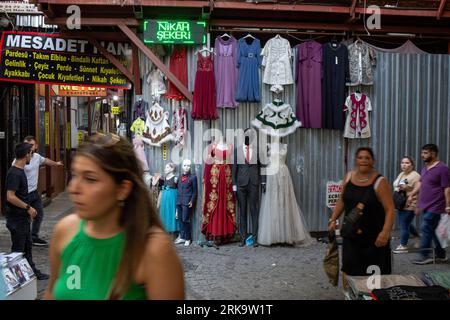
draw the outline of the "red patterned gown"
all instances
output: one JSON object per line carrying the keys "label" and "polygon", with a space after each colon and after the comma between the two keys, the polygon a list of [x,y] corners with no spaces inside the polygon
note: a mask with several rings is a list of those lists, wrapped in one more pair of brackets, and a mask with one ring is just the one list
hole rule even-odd
{"label": "red patterned gown", "polygon": [[[177,79],[187,87],[188,85],[187,54],[187,50],[185,46],[179,45],[175,45],[172,53],[169,59],[169,69]],[[182,100],[186,98],[177,88],[174,84],[169,81],[167,93],[165,95],[166,99]]]}
{"label": "red patterned gown", "polygon": [[203,221],[202,224],[202,232],[205,236],[206,240],[214,240],[218,243],[225,243],[232,239],[237,228],[236,219],[236,207],[234,194],[232,188],[232,166],[230,160],[233,150],[233,146],[229,144],[227,149],[223,150],[217,149],[217,144],[211,144],[208,148],[208,158],[205,164],[204,175]]}
{"label": "red patterned gown", "polygon": [[196,74],[193,101],[192,118],[196,120],[204,120],[217,119],[218,117],[216,102],[216,93],[215,82],[213,54],[211,54],[205,57],[199,52],[197,54],[197,70]]}

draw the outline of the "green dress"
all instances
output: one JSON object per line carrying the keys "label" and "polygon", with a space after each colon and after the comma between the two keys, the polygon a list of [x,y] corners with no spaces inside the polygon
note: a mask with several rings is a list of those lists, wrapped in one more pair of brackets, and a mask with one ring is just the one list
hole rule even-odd
{"label": "green dress", "polygon": [[[66,246],[61,255],[61,267],[59,271],[59,276],[55,283],[53,290],[53,297],[57,300],[100,300],[107,299],[113,280],[115,277],[122,255],[125,243],[125,234],[122,232],[110,238],[102,239],[93,238],[87,235],[84,230],[85,221],[81,220],[79,231]],[[123,298],[126,300],[142,300],[146,299],[145,288],[133,283]]]}

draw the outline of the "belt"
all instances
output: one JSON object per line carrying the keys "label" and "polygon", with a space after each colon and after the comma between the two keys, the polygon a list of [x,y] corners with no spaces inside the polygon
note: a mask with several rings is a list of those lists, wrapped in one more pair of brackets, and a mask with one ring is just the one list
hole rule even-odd
{"label": "belt", "polygon": [[257,54],[253,53],[250,53],[242,55],[245,57],[252,58],[256,58],[257,56]]}

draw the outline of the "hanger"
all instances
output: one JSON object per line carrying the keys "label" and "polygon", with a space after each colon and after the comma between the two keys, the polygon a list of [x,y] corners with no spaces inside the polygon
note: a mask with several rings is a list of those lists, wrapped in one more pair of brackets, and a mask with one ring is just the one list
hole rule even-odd
{"label": "hanger", "polygon": [[226,37],[231,38],[231,36],[226,33],[225,33],[219,37],[223,38]]}
{"label": "hanger", "polygon": [[203,52],[205,52],[205,51],[209,53],[210,54],[214,54],[216,53],[212,50],[214,49],[208,49],[205,45],[203,48],[196,51],[195,54]]}
{"label": "hanger", "polygon": [[245,39],[251,37],[249,38],[256,39],[256,38],[249,33],[247,35],[243,37]]}
{"label": "hanger", "polygon": [[277,34],[275,37],[275,38],[280,39],[281,38],[280,34]]}

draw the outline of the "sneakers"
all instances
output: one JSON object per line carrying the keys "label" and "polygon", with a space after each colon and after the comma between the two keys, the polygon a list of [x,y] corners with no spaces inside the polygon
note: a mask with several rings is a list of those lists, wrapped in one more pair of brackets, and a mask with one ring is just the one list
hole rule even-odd
{"label": "sneakers", "polygon": [[48,244],[48,242],[44,240],[39,238],[35,238],[34,240],[33,238],[32,244],[35,246],[47,246]]}
{"label": "sneakers", "polygon": [[393,250],[393,253],[399,254],[400,253],[407,253],[408,251],[408,247],[406,246],[404,246],[400,244],[397,248]]}
{"label": "sneakers", "polygon": [[38,270],[36,270],[35,273],[37,280],[47,280],[49,279],[49,275],[45,274]]}
{"label": "sneakers", "polygon": [[187,242],[186,241],[186,240],[181,238],[177,238],[174,242],[175,244],[179,244]]}
{"label": "sneakers", "polygon": [[188,247],[191,243],[191,240],[186,240],[184,244],[184,246]]}
{"label": "sneakers", "polygon": [[418,259],[413,261],[413,264],[422,265],[424,265],[429,264],[434,262],[433,258],[424,258],[422,257]]}

